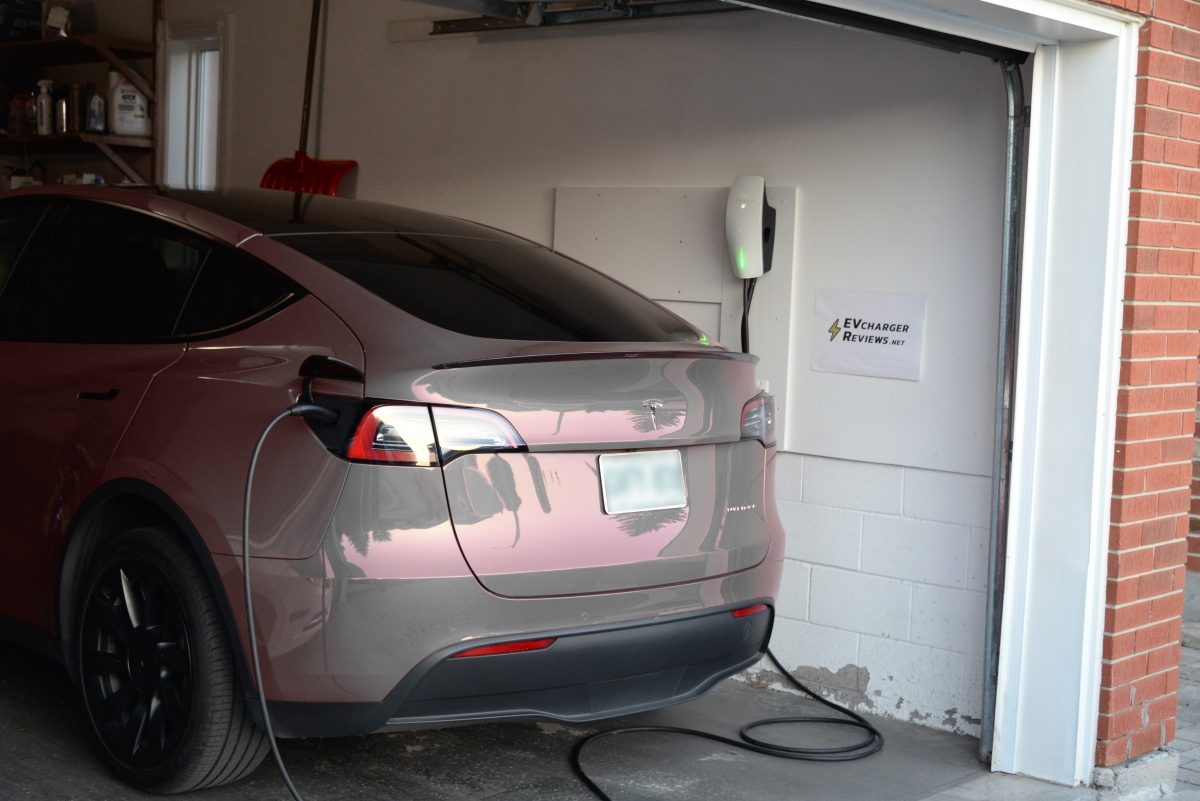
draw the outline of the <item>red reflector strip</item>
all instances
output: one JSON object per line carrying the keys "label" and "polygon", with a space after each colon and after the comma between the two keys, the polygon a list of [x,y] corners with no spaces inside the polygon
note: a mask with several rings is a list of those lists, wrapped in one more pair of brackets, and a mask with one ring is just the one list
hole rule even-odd
{"label": "red reflector strip", "polygon": [[459,658],[505,654],[534,651],[546,649],[555,642],[557,638],[542,638],[494,644],[473,648],[454,654],[451,658]]}
{"label": "red reflector strip", "polygon": [[768,605],[761,603],[753,605],[735,610],[731,611],[731,615],[736,618],[741,618],[751,616],[768,610]]}

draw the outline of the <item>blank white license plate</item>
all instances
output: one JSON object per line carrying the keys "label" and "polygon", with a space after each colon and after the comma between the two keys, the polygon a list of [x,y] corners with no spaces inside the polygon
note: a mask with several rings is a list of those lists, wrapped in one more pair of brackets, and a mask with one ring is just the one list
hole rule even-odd
{"label": "blank white license plate", "polygon": [[612,514],[678,508],[687,506],[681,457],[679,450],[605,454],[598,457],[604,507],[606,514]]}

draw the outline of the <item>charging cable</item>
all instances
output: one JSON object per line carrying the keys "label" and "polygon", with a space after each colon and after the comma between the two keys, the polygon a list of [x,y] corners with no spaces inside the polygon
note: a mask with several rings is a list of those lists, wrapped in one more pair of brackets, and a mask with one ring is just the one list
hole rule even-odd
{"label": "charging cable", "polygon": [[299,402],[293,405],[273,418],[262,431],[254,448],[250,462],[246,482],[242,537],[243,584],[248,633],[254,677],[262,720],[270,749],[280,775],[294,801],[304,801],[286,768],[278,747],[268,708],[257,641],[251,586],[250,525],[252,482],[262,447],[269,434],[278,423],[287,417],[296,416],[312,417],[327,423],[336,421],[338,413],[314,403]]}
{"label": "charging cable", "polygon": [[[792,676],[768,648],[765,654],[790,684],[819,703],[839,713],[845,717],[815,716],[795,716],[760,719],[744,725],[739,732],[739,740],[701,730],[667,726],[632,726],[596,732],[577,741],[570,755],[571,768],[578,779],[601,801],[613,801],[583,769],[581,762],[582,754],[589,745],[603,738],[626,734],[652,732],[693,736],[717,742],[743,750],[779,758],[807,761],[838,762],[857,760],[878,752],[883,746],[884,739],[881,733],[863,717],[849,709],[819,696]],[[847,745],[822,748],[788,746],[766,741],[751,733],[763,726],[789,723],[839,725],[863,730],[868,734],[864,739]]]}
{"label": "charging cable", "polygon": [[757,278],[751,278],[743,280],[743,304],[741,322],[741,339],[742,351],[745,353],[750,353],[749,320],[750,311],[754,296],[757,280]]}

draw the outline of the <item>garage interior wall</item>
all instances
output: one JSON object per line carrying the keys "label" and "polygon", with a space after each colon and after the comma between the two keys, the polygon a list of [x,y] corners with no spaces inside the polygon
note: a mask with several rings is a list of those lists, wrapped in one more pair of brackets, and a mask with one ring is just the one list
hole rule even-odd
{"label": "garage interior wall", "polygon": [[[795,452],[780,455],[778,493],[790,544],[774,646],[788,667],[860,708],[976,735],[980,704],[1005,111],[999,68],[985,59],[948,53],[859,32],[751,13],[420,42],[388,42],[388,23],[406,15],[433,18],[441,11],[382,0],[349,4],[330,2],[316,145],[321,156],[360,160],[357,196],[474,218],[548,244],[553,241],[556,186],[720,187],[742,174],[763,174],[771,185],[799,188],[799,247],[792,266],[797,270],[789,426],[804,418]],[[266,164],[295,148],[307,15],[279,16],[277,4],[243,0],[204,6],[167,1],[164,14],[171,24],[219,14],[231,25],[231,81],[221,184],[255,186]],[[817,287],[924,294],[930,307],[922,382],[815,374],[807,368],[814,293]],[[686,283],[691,265],[660,265]]]}

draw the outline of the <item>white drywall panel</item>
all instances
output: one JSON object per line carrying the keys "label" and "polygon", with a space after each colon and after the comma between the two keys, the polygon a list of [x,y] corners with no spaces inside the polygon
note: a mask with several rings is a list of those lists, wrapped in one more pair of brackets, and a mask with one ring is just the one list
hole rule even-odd
{"label": "white drywall panel", "polygon": [[[586,262],[656,300],[675,300],[720,303],[725,284],[736,280],[728,271],[725,254],[724,217],[726,190],[719,188],[639,188],[561,187],[556,190],[553,245],[556,250]],[[708,335],[728,339],[721,331],[709,330]]]}

